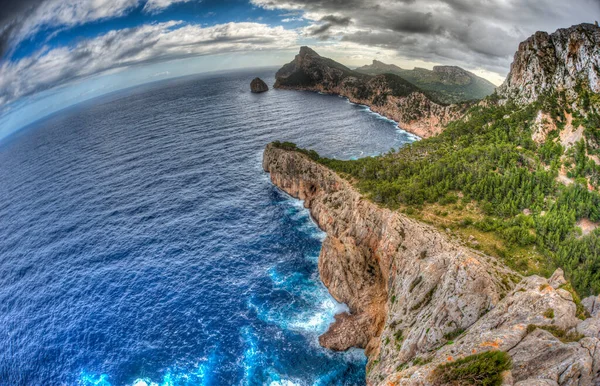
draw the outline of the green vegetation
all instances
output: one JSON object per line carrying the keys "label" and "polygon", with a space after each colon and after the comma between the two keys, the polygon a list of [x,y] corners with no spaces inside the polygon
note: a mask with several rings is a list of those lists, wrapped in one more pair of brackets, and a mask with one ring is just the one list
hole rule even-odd
{"label": "green vegetation", "polygon": [[554,312],[555,311],[551,308],[549,308],[544,312],[543,316],[549,319],[553,319],[555,315]]}
{"label": "green vegetation", "polygon": [[529,324],[526,330],[528,334],[536,330],[537,329],[541,329],[549,332],[557,338],[563,343],[576,342],[583,338],[584,336],[576,332],[567,332],[559,327],[554,325],[535,325]]}
{"label": "green vegetation", "polygon": [[456,330],[451,332],[444,335],[444,339],[445,339],[448,341],[452,341],[461,335],[464,331],[464,329],[460,328]]}
{"label": "green vegetation", "polygon": [[439,67],[434,71],[422,68],[416,68],[412,70],[408,70],[392,65],[388,65],[381,63],[374,63],[373,65],[365,66],[356,69],[357,72],[370,75],[394,74],[428,92],[436,99],[443,103],[459,103],[472,100],[478,100],[490,95],[494,92],[496,86],[488,81],[464,70],[456,67]]}
{"label": "green vegetation", "polygon": [[[546,111],[559,123],[566,121],[567,109],[558,107],[574,105],[563,94],[552,94],[522,109],[512,104],[498,105],[494,103],[495,96],[490,97],[487,104],[473,107],[464,119],[453,122],[439,136],[416,142],[397,151],[391,151],[380,156],[347,161],[321,158],[315,153],[299,150],[351,180],[362,194],[378,204],[404,213],[474,240],[473,247],[503,259],[511,267],[525,274],[537,273],[548,276],[556,267],[561,267],[577,292],[585,294],[600,293],[600,228],[583,237],[576,221],[584,219],[594,223],[600,222],[600,193],[588,189],[587,183],[594,185],[595,171],[581,167],[586,149],[579,144],[572,149],[573,157],[567,152],[561,156],[562,146],[553,141],[558,135],[550,133],[545,143],[540,144],[531,140],[538,110]],[[584,125],[600,124],[600,97],[582,93],[576,102],[579,106],[586,105],[588,110],[573,115]],[[571,185],[563,185],[558,179],[560,167],[565,167],[578,178]],[[586,130],[599,136],[600,129],[587,125]],[[588,141],[588,146],[594,146],[593,139]],[[574,167],[567,164],[574,159]]]}
{"label": "green vegetation", "polygon": [[432,372],[432,381],[434,385],[471,385],[494,386],[502,384],[502,372],[510,369],[512,365],[511,357],[506,353],[499,351],[490,351],[473,355],[457,360],[453,362],[440,365]]}

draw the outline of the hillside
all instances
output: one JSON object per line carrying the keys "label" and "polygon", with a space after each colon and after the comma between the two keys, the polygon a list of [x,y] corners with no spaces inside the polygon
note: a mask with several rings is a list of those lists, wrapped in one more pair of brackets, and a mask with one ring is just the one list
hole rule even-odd
{"label": "hillside", "polygon": [[349,98],[351,102],[367,105],[374,111],[398,122],[401,128],[425,138],[438,134],[447,123],[463,115],[467,108],[468,104],[452,105],[445,105],[436,100],[429,92],[424,91],[399,76],[392,74],[385,74],[373,76],[356,72],[328,58],[322,57],[313,50],[307,47],[302,47],[294,60],[281,68],[277,73],[274,87],[281,89],[306,90],[335,94]]}
{"label": "hillside", "polygon": [[449,104],[482,99],[494,93],[496,86],[490,82],[478,76],[459,67],[453,66],[436,66],[431,70],[420,68],[415,68],[411,70],[403,69],[395,65],[386,64],[374,59],[372,64],[357,68],[356,71],[364,74],[373,75],[378,75],[388,73],[397,75],[412,83],[418,87],[431,93],[439,100]]}
{"label": "hillside", "polygon": [[320,227],[328,233],[319,260],[320,275],[334,297],[349,304],[350,314],[341,314],[320,341],[325,346],[339,351],[353,346],[365,348],[369,358],[367,380],[368,385],[600,385],[600,287],[600,71],[600,27],[584,24],[550,33],[539,32],[520,45],[505,84],[495,94],[476,104],[437,135],[380,156],[348,161],[328,159],[288,143],[275,143],[266,148],[264,165],[276,185],[304,201]]}

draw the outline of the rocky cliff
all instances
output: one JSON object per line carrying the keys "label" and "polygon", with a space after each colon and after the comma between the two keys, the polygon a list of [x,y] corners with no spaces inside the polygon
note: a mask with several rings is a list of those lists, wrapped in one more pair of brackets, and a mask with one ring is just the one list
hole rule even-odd
{"label": "rocky cliff", "polygon": [[479,353],[490,351],[506,351],[512,360],[512,369],[500,374],[505,385],[585,385],[600,384],[600,321],[596,297],[584,300],[592,317],[582,321],[575,316],[582,314],[559,269],[550,279],[534,276],[523,278],[493,258],[471,249],[449,235],[396,212],[381,208],[364,198],[345,179],[302,153],[271,144],[264,151],[263,166],[276,186],[302,200],[318,224],[327,234],[319,259],[319,269],[323,282],[338,301],[347,303],[351,313],[337,316],[335,322],[320,339],[321,345],[337,350],[344,350],[353,346],[366,348],[368,358],[367,381],[368,385],[444,385],[437,374],[442,364],[460,363],[461,358],[476,358]]}
{"label": "rocky cliff", "polygon": [[451,105],[447,106],[433,101],[430,95],[404,79],[394,74],[385,74],[373,76],[356,72],[330,59],[322,57],[313,50],[307,47],[302,47],[294,60],[281,68],[276,75],[276,82],[274,87],[284,89],[307,90],[336,94],[346,97],[352,102],[369,106],[372,110],[398,122],[401,128],[425,138],[435,135],[441,132],[447,123],[463,115],[468,105]]}
{"label": "rocky cliff", "polygon": [[543,93],[555,90],[573,92],[579,83],[590,88],[593,92],[600,93],[600,28],[592,24],[581,24],[572,27],[558,30],[551,34],[544,32],[537,32],[528,39],[521,43],[512,63],[510,72],[505,82],[498,90],[499,95],[508,98],[512,98],[518,103],[522,105],[531,103],[537,100]]}

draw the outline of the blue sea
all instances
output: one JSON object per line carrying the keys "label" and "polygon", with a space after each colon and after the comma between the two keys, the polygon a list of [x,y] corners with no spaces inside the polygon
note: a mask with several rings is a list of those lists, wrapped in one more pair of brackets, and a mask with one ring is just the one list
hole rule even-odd
{"label": "blue sea", "polygon": [[416,140],[390,121],[340,97],[276,89],[260,95],[249,93],[249,82],[257,75],[273,85],[274,70],[199,75],[154,83],[101,97],[57,113],[0,142],[0,385],[167,385],[364,385],[366,359],[362,350],[334,353],[319,347],[317,339],[333,320],[333,315],[347,309],[330,296],[318,277],[317,260],[324,235],[301,204],[274,187],[261,167],[262,151],[271,140],[292,141],[330,157],[345,159],[375,155]]}

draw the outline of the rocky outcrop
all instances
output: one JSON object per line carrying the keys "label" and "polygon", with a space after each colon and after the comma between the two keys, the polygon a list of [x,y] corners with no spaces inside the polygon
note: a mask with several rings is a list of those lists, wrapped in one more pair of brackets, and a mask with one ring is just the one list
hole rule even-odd
{"label": "rocky outcrop", "polygon": [[[367,381],[369,385],[433,385],[432,372],[439,365],[488,350],[503,350],[513,358],[512,370],[504,375],[505,385],[591,385],[599,383],[600,349],[600,320],[596,316],[583,321],[575,317],[576,307],[571,293],[561,288],[566,282],[560,269],[550,279],[534,276],[523,278],[495,259],[467,247],[447,234],[396,212],[381,208],[364,198],[345,180],[332,171],[301,153],[269,144],[264,152],[263,169],[269,173],[274,184],[293,196],[302,200],[319,226],[327,233],[319,258],[319,271],[323,281],[334,298],[349,305],[350,313],[337,316],[335,322],[320,339],[321,345],[337,350],[344,350],[350,347],[364,347],[368,356]],[[598,300],[590,298],[583,303],[595,312]]]}
{"label": "rocky outcrop", "polygon": [[581,24],[564,29],[560,29],[551,34],[544,32],[536,32],[532,37],[521,43],[514,57],[510,72],[505,82],[498,90],[498,94],[506,98],[512,98],[519,104],[524,105],[536,101],[540,95],[550,91],[562,91],[573,92],[578,84],[583,84],[596,93],[600,92],[600,28],[592,24]]}
{"label": "rocky outcrop", "polygon": [[269,90],[268,85],[261,79],[257,77],[251,81],[250,88],[251,88],[251,92],[256,93],[261,93],[265,92]]}
{"label": "rocky outcrop", "polygon": [[330,59],[322,57],[313,50],[307,47],[302,47],[294,60],[281,68],[276,75],[276,82],[274,87],[283,89],[306,90],[335,94],[347,97],[351,102],[369,106],[372,110],[397,122],[401,128],[425,138],[439,134],[447,123],[462,116],[468,107],[467,104],[446,106],[435,102],[428,95],[413,84],[394,74],[385,74],[374,76],[358,73]]}

